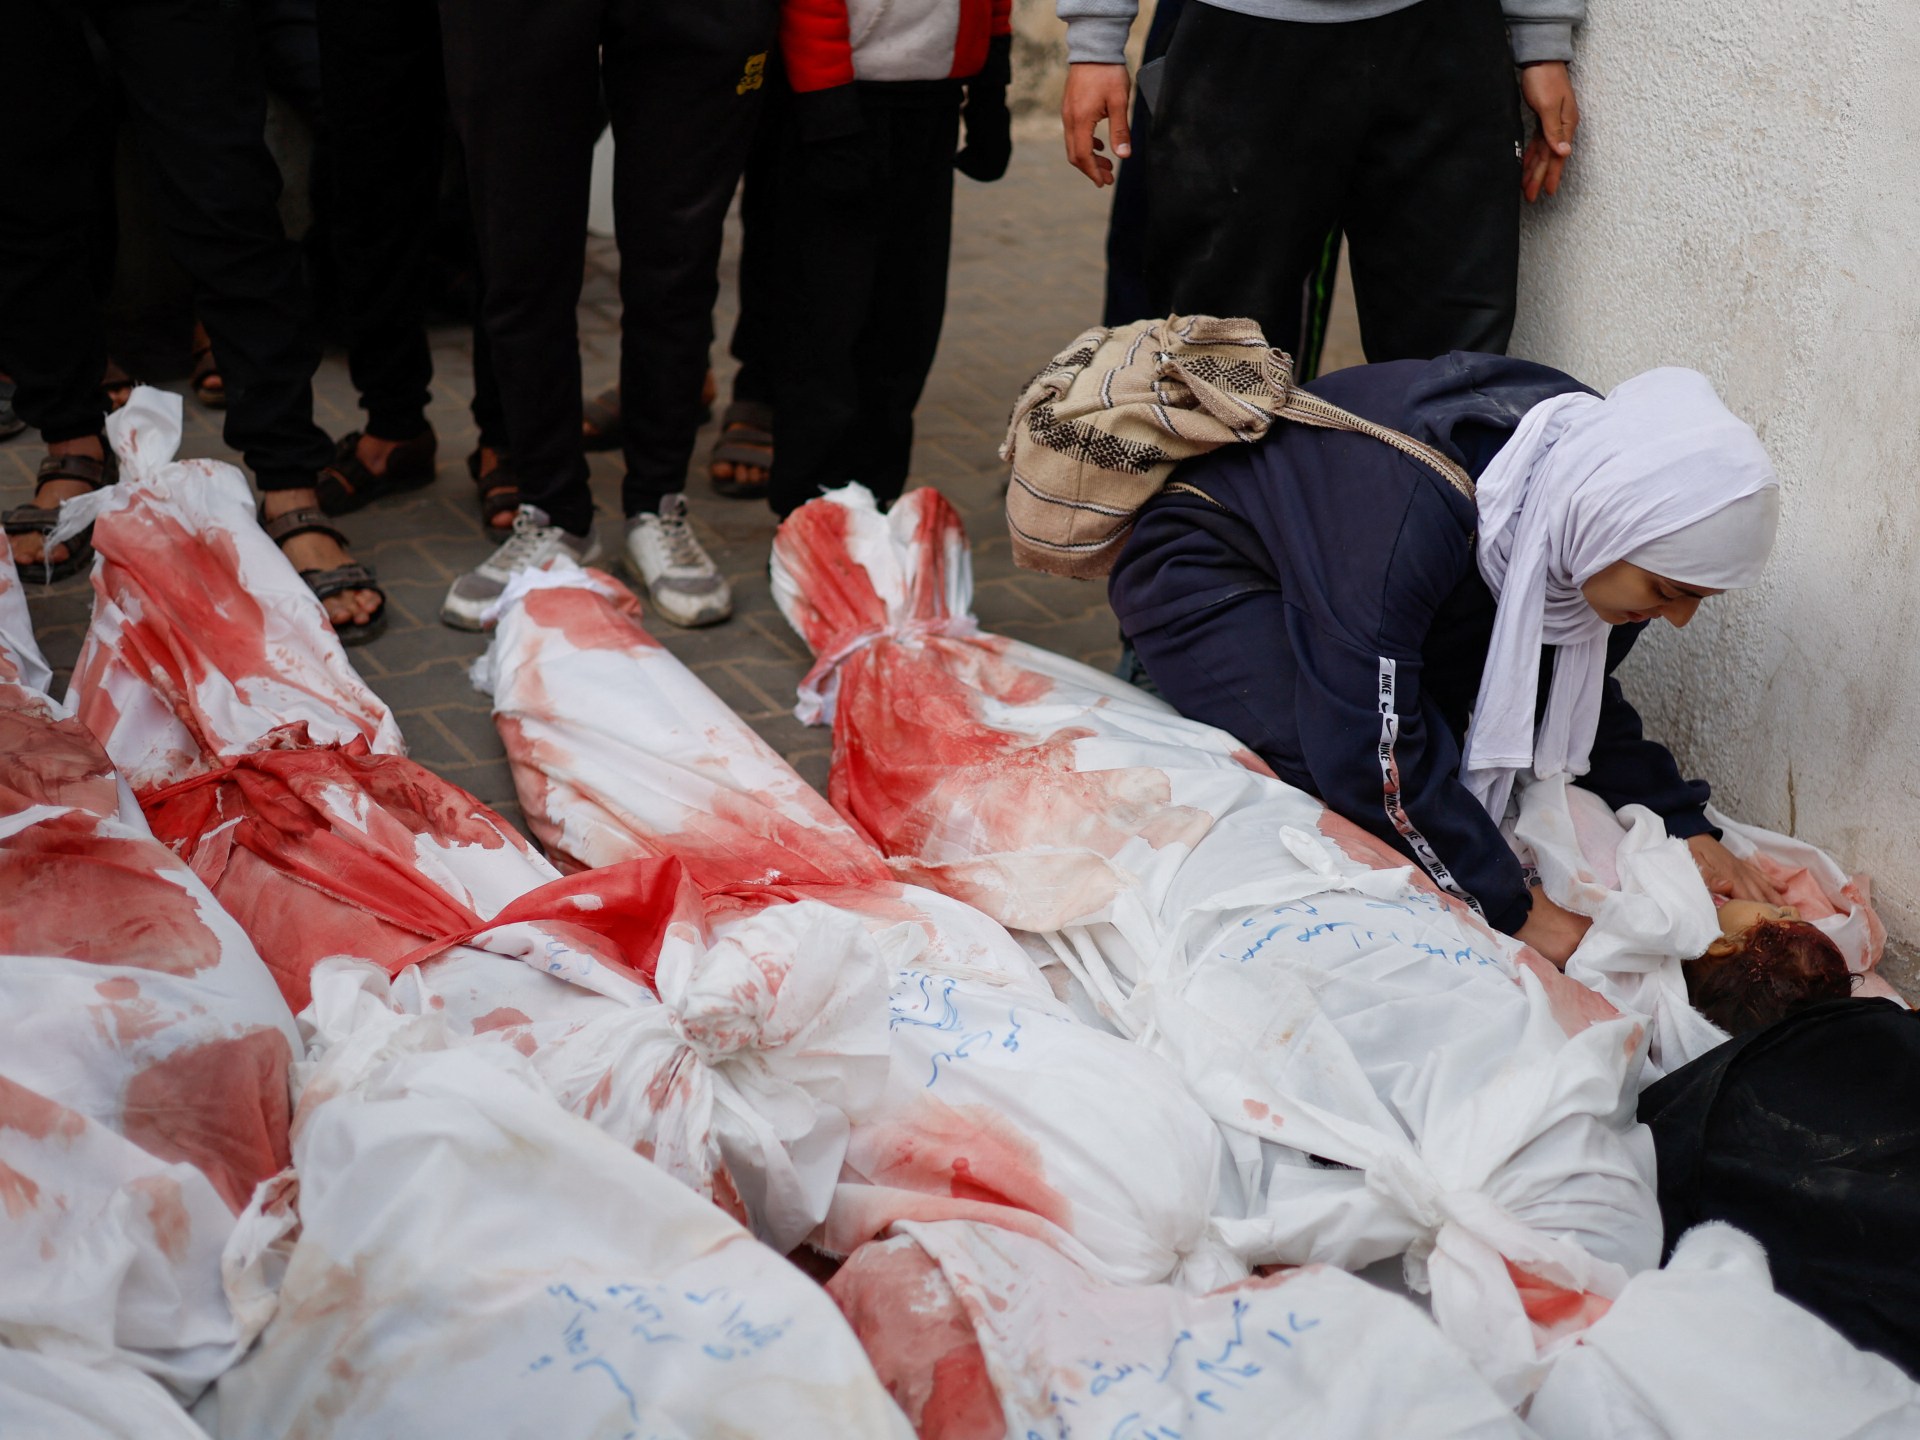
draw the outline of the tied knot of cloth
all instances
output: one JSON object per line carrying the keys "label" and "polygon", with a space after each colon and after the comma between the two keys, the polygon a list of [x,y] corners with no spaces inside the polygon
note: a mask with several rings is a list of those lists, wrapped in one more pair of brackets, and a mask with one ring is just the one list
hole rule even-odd
{"label": "tied knot of cloth", "polygon": [[834,714],[841,667],[856,654],[884,639],[909,644],[934,636],[966,638],[979,634],[979,625],[969,614],[906,618],[851,633],[819,655],[799,685],[795,716],[805,725],[830,724]]}

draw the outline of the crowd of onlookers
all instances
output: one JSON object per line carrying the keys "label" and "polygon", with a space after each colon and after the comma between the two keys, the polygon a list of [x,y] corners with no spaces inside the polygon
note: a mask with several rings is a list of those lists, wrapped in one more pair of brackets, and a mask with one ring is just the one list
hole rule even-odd
{"label": "crowd of onlookers", "polygon": [[[586,452],[619,447],[625,462],[618,547],[658,613],[679,626],[724,621],[732,597],[690,523],[686,488],[698,432],[717,400],[709,357],[723,222],[738,192],[744,229],[735,377],[705,469],[715,494],[787,513],[824,488],[857,480],[889,502],[909,480],[915,407],[935,355],[945,307],[955,173],[991,182],[1010,164],[1011,0],[419,0],[21,0],[10,12],[0,94],[10,167],[0,198],[0,437],[32,426],[46,445],[33,498],[3,517],[15,559],[31,578],[60,579],[87,564],[87,534],[48,544],[60,502],[115,481],[103,418],[132,392],[104,316],[113,275],[115,136],[132,135],[166,249],[192,282],[192,390],[215,407],[260,489],[260,522],[306,579],[349,645],[378,635],[386,602],[377,575],[353,557],[336,518],[436,477],[428,305],[442,289],[436,243],[449,191],[470,234],[475,512],[498,548],[450,587],[441,618],[476,630],[514,573],[558,555],[599,558]],[[1519,201],[1557,189],[1577,118],[1567,67],[1577,0],[1160,0],[1137,86],[1124,57],[1136,0],[1059,0],[1071,62],[1063,109],[1068,159],[1098,185],[1119,178],[1109,240],[1108,322],[1173,311],[1249,315],[1310,374],[1344,238],[1369,360],[1503,349],[1513,321]],[[619,386],[583,397],[577,325],[594,148],[611,126],[622,320]],[[311,126],[313,236],[296,246],[280,219],[281,174],[265,139],[270,90]],[[336,440],[314,423],[312,386],[324,325],[343,342],[365,424]],[[1539,121],[1527,142],[1522,99]]]}

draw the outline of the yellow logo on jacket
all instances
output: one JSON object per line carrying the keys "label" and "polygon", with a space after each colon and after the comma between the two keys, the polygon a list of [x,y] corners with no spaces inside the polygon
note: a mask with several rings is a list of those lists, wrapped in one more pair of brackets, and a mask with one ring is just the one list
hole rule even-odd
{"label": "yellow logo on jacket", "polygon": [[752,55],[747,58],[743,74],[736,86],[736,95],[743,95],[764,85],[767,52],[761,52]]}

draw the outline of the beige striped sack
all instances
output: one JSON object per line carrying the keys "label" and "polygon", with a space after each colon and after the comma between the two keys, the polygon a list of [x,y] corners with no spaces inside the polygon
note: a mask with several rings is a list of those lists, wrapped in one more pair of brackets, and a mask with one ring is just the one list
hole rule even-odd
{"label": "beige striped sack", "polygon": [[1084,332],[1030,381],[1015,405],[1000,456],[1012,464],[1006,509],[1015,561],[1026,568],[1083,579],[1108,575],[1140,508],[1163,487],[1176,464],[1228,444],[1258,442],[1278,419],[1369,434],[1434,468],[1470,497],[1473,483],[1455,463],[1426,445],[1294,387],[1290,356],[1268,345],[1256,321],[1202,316],[1176,317]]}

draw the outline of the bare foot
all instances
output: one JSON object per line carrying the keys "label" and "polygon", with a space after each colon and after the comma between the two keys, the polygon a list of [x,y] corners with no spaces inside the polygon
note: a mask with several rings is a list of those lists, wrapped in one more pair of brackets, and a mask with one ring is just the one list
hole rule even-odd
{"label": "bare foot", "polygon": [[[353,562],[350,553],[329,535],[311,531],[290,537],[280,546],[297,571],[331,569]],[[370,620],[381,604],[378,591],[357,589],[330,596],[323,601],[329,620],[337,626],[364,623]],[[264,512],[268,520],[300,508],[318,508],[318,493],[312,489],[266,491],[263,497]]]}
{"label": "bare foot", "polygon": [[391,454],[402,442],[378,438],[362,432],[355,445],[355,455],[359,462],[375,475],[384,475]]}
{"label": "bare foot", "polygon": [[[482,446],[478,452],[478,478],[484,499],[489,493],[484,481],[501,465],[502,457],[500,451]],[[504,533],[512,528],[516,511],[507,509],[493,515],[489,522],[492,529]]]}
{"label": "bare foot", "polygon": [[757,487],[766,484],[770,478],[770,470],[762,467],[717,460],[710,464],[711,476],[717,481],[731,481],[740,485]]}
{"label": "bare foot", "polygon": [[[56,563],[68,557],[68,547],[63,543],[55,546],[50,557],[45,554],[43,534],[30,533],[9,536],[15,566],[38,565],[49,562]],[[91,492],[91,487],[84,482],[75,480],[53,480],[40,485],[30,503],[37,508],[56,509],[63,500]],[[47,446],[48,454],[57,456],[72,455],[100,459],[104,456],[102,439],[95,436],[76,440],[52,443]]]}

